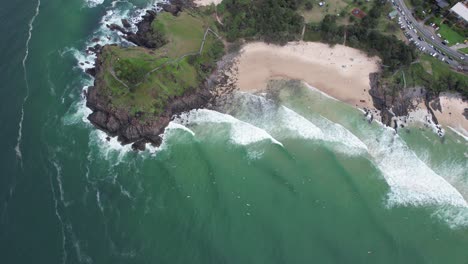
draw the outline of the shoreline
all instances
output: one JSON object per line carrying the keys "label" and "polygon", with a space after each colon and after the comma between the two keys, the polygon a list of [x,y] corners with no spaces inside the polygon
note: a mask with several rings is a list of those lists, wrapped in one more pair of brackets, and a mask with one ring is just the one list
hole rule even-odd
{"label": "shoreline", "polygon": [[235,82],[240,91],[257,92],[266,89],[268,81],[275,78],[294,79],[300,80],[339,100],[360,108],[374,108],[371,97],[368,91],[370,89],[369,74],[379,70],[378,57],[369,57],[361,51],[337,44],[332,48],[326,44],[315,42],[291,42],[284,46],[271,45],[261,42],[253,42],[245,45],[241,50],[236,62]]}
{"label": "shoreline", "polygon": [[[262,42],[252,42],[244,45],[235,59],[234,67],[228,74],[236,87],[241,91],[254,93],[264,91],[267,87],[269,81],[273,79],[298,79],[312,89],[316,89],[330,97],[372,114],[374,118],[380,116],[380,111],[376,108],[369,92],[371,88],[369,74],[379,71],[380,58],[376,57],[371,57],[359,50],[341,45],[330,46],[326,44],[317,42],[291,42],[283,46],[270,45]],[[419,122],[427,126],[432,127],[434,131],[440,135],[440,125],[448,128],[457,130],[460,134],[468,136],[468,121],[463,115],[463,110],[468,107],[468,102],[463,102],[460,96],[443,92],[440,96],[440,109],[434,109],[430,106],[440,124],[436,125],[431,119],[431,115],[425,104],[418,104],[418,108],[409,112],[407,116],[398,116],[394,118],[399,129],[415,122]]]}

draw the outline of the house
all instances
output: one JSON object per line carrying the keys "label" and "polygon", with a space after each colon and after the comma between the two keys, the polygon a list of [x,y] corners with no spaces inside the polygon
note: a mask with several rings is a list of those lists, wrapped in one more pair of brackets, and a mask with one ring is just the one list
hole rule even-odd
{"label": "house", "polygon": [[450,5],[449,4],[447,1],[443,0],[436,0],[438,6],[442,9]]}
{"label": "house", "polygon": [[392,20],[398,15],[398,11],[396,10],[394,10],[388,14],[389,19],[393,19]]}
{"label": "house", "polygon": [[450,9],[450,12],[456,16],[465,26],[468,25],[468,12],[467,1],[464,2],[466,3],[460,2],[459,2]]}

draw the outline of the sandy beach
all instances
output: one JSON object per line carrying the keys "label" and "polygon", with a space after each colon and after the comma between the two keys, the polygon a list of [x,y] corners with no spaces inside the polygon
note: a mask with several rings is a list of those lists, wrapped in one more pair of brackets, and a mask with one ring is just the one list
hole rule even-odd
{"label": "sandy beach", "polygon": [[456,130],[461,133],[468,138],[468,121],[463,115],[465,108],[468,108],[468,102],[463,102],[461,98],[455,94],[449,93],[441,93],[440,98],[441,111],[435,110],[433,109],[436,116],[439,122],[444,125],[448,126]]}
{"label": "sandy beach", "polygon": [[[341,45],[330,46],[326,44],[314,42],[291,42],[284,46],[269,45],[265,43],[258,42],[246,44],[241,50],[237,59],[236,66],[231,74],[235,84],[240,91],[257,92],[266,89],[269,81],[278,78],[302,80],[307,84],[339,100],[360,108],[374,109],[371,97],[368,92],[370,88],[369,74],[378,71],[380,59],[376,57],[369,57],[359,50]],[[442,111],[434,111],[438,120],[442,125],[451,127],[468,137],[468,122],[463,115],[464,108],[468,108],[468,103],[463,101],[458,97],[452,94],[443,94],[440,99]],[[420,109],[410,114],[410,118],[404,120],[426,123],[430,120],[430,114],[422,103]]]}
{"label": "sandy beach", "polygon": [[335,98],[361,108],[373,108],[371,98],[368,92],[370,88],[369,79],[369,74],[378,71],[379,58],[375,57],[369,57],[361,51],[341,45],[330,47],[326,44],[313,42],[293,42],[281,47],[262,43],[251,43],[244,46],[241,51],[237,63],[236,85],[240,90],[254,92],[264,90],[269,80],[277,78],[296,79],[301,80]]}

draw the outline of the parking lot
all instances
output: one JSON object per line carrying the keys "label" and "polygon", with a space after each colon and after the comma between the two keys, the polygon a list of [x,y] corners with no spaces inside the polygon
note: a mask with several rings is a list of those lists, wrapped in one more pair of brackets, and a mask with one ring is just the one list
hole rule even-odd
{"label": "parking lot", "polygon": [[459,70],[466,70],[466,59],[465,55],[449,48],[444,40],[440,38],[440,36],[424,29],[424,25],[416,21],[408,9],[404,4],[402,0],[391,0],[394,7],[398,12],[397,21],[400,27],[404,32],[407,39],[416,46],[419,51],[425,53],[438,59]]}

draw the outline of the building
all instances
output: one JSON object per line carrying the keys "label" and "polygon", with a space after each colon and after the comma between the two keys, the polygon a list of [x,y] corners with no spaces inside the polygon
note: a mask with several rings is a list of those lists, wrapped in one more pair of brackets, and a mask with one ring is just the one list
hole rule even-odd
{"label": "building", "polygon": [[459,20],[463,20],[461,21],[465,26],[468,25],[468,10],[467,3],[459,2],[457,4],[453,6],[450,10],[452,13],[453,14],[457,16]]}
{"label": "building", "polygon": [[392,20],[396,17],[397,17],[398,13],[398,11],[396,10],[394,10],[388,14],[389,19],[393,19]]}
{"label": "building", "polygon": [[444,8],[450,5],[449,4],[449,3],[444,0],[436,0],[438,6],[443,9]]}

